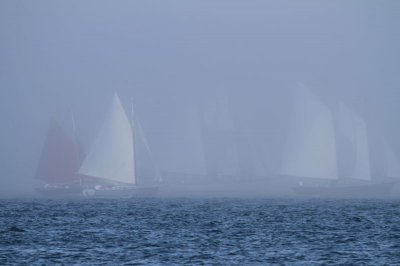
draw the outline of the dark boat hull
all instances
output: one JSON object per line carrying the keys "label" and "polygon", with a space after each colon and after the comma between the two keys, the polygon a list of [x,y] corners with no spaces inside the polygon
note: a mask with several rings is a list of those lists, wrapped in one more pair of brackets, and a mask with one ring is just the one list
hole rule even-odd
{"label": "dark boat hull", "polygon": [[356,185],[342,186],[338,185],[334,186],[302,186],[294,187],[293,189],[296,194],[300,196],[313,197],[349,197],[347,198],[356,197],[361,198],[376,197],[380,197],[389,196],[396,182],[388,182],[386,183],[381,183],[360,185]]}

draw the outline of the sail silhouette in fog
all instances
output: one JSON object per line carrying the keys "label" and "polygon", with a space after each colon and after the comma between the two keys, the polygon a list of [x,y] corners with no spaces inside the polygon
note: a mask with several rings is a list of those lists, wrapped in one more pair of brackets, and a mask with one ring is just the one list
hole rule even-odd
{"label": "sail silhouette in fog", "polygon": [[203,114],[203,130],[206,141],[205,143],[207,160],[207,171],[209,176],[233,176],[238,174],[239,169],[238,149],[235,134],[234,122],[231,113],[227,96],[215,96],[215,98],[209,100],[206,105]]}
{"label": "sail silhouette in fog", "polygon": [[350,176],[344,176],[345,179],[350,177],[354,179],[369,180],[371,179],[371,171],[370,166],[369,147],[367,129],[365,122],[360,116],[341,102],[339,105],[339,110],[337,114],[338,124],[337,132],[340,137],[344,138],[346,145],[340,146],[343,148],[347,148],[346,152],[349,153],[350,152],[353,156],[353,165],[352,170]]}
{"label": "sail silhouette in fog", "polygon": [[169,175],[184,177],[198,177],[203,178],[206,174],[206,167],[204,147],[204,141],[202,133],[201,122],[200,116],[197,109],[191,106],[187,106],[183,112],[180,112],[175,115],[178,118],[176,123],[175,130],[169,132],[169,134],[165,134],[166,138],[165,139],[168,145],[168,156],[162,161],[162,165],[160,167],[163,171]]}
{"label": "sail silhouette in fog", "polygon": [[385,154],[386,156],[386,175],[387,177],[391,177],[400,178],[400,162],[398,158],[391,147],[386,140],[384,143]]}
{"label": "sail silhouette in fog", "polygon": [[76,141],[68,135],[58,122],[54,120],[51,120],[44,146],[36,173],[36,178],[43,181],[48,184],[54,185],[63,184],[70,184],[79,181],[79,177],[77,173],[80,166],[79,148]]}
{"label": "sail silhouette in fog", "polygon": [[308,88],[301,84],[297,88],[296,101],[293,110],[293,114],[284,153],[281,175],[304,177],[330,179],[337,179],[338,175],[336,157],[336,147],[335,138],[333,117],[331,112]]}
{"label": "sail silhouette in fog", "polygon": [[[336,114],[336,128],[332,112],[324,105],[304,86],[299,86],[298,103],[294,111],[294,126],[290,131],[283,163],[283,174],[298,177],[331,180],[330,184],[326,182],[322,187],[320,182],[315,182],[311,185],[304,185],[302,180],[298,186],[293,188],[296,193],[309,196],[341,196],[352,197],[359,196],[386,195],[393,187],[393,182],[371,183],[371,176],[368,137],[366,124],[362,118],[348,107],[341,103]],[[350,161],[351,171],[347,170],[345,174],[340,174],[340,166],[337,160],[337,150],[346,146],[346,153],[350,152]],[[343,140],[346,145],[337,145],[338,141],[340,144]]]}

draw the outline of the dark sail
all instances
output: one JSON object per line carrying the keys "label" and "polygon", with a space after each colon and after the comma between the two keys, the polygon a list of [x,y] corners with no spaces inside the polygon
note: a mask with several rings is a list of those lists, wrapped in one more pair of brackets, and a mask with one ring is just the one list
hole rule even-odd
{"label": "dark sail", "polygon": [[68,136],[64,130],[56,121],[52,120],[49,128],[48,133],[42,153],[36,175],[36,178],[44,181],[50,184],[62,184],[71,183],[79,180],[79,177],[77,173],[80,166],[79,148],[76,142]]}

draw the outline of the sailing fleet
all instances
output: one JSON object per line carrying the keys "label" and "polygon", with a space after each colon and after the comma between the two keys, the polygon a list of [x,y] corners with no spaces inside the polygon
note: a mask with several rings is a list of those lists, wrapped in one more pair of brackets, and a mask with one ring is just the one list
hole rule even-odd
{"label": "sailing fleet", "polygon": [[60,126],[55,126],[51,124],[36,178],[45,181],[45,185],[38,188],[39,192],[47,194],[69,194],[82,195],[88,197],[113,197],[150,196],[156,194],[157,188],[154,184],[138,185],[137,168],[137,161],[135,151],[141,139],[146,143],[139,123],[133,119],[129,119],[121,103],[119,96],[115,94],[111,105],[96,138],[84,159],[78,162],[77,158],[79,158],[78,149],[74,148],[77,144],[69,138]]}
{"label": "sailing fleet", "polygon": [[[387,195],[397,181],[381,179],[373,180],[371,173],[370,150],[366,123],[361,117],[342,102],[338,103],[337,107],[333,111],[326,106],[304,85],[298,85],[298,101],[294,115],[295,122],[289,133],[286,145],[281,174],[288,176],[296,176],[300,178],[299,186],[293,188],[299,194],[311,196],[340,196],[351,197],[362,196]],[[389,150],[390,146],[386,145],[388,158],[398,164],[393,152]],[[396,172],[393,176],[400,176],[400,172]]]}
{"label": "sailing fleet", "polygon": [[[157,164],[143,130],[133,111],[128,115],[118,95],[115,93],[103,123],[87,153],[83,153],[76,136],[70,137],[56,121],[52,119],[37,170],[36,177],[42,184],[36,190],[42,194],[53,195],[68,195],[88,197],[115,197],[154,196],[162,185],[163,175],[171,180],[178,177],[182,180],[189,176],[206,176],[231,182],[240,177],[239,166],[240,162],[239,149],[232,134],[234,125],[226,101],[218,98],[205,112],[202,120],[198,119],[200,115],[195,112],[188,112],[184,114],[186,121],[177,140],[188,145],[170,145],[177,148],[186,147],[181,151],[188,155],[180,159],[173,156],[163,164]],[[385,152],[386,170],[386,178],[375,178],[371,173],[370,151],[367,125],[363,118],[341,101],[334,108],[326,106],[307,86],[299,84],[288,131],[282,154],[281,165],[272,178],[263,171],[259,170],[257,174],[271,180],[278,178],[296,180],[291,190],[299,195],[310,196],[360,196],[387,195],[394,186],[400,176],[400,163],[391,146],[385,140],[383,146]],[[260,159],[252,164],[257,165],[258,169],[266,169]],[[143,165],[147,166],[146,171],[140,171]]]}

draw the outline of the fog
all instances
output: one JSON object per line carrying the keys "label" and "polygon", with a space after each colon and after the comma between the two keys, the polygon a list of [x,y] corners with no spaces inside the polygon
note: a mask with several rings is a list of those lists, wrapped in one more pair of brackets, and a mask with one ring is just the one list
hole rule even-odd
{"label": "fog", "polygon": [[400,80],[400,32],[400,1],[241,1],[237,0],[199,1],[0,1],[0,111],[1,124],[0,177],[1,193],[12,191],[31,191],[38,184],[34,179],[50,119],[55,118],[72,135],[71,113],[75,116],[77,134],[85,150],[89,151],[116,91],[129,115],[131,101],[151,151],[154,162],[163,176],[161,191],[166,195],[269,195],[287,194],[293,184],[279,177],[285,143],[290,128],[299,84],[303,84],[328,108],[335,109],[339,102],[343,102],[363,118],[368,127],[372,178],[383,175],[381,144],[377,139],[385,138],[396,156],[400,157],[399,124]]}

